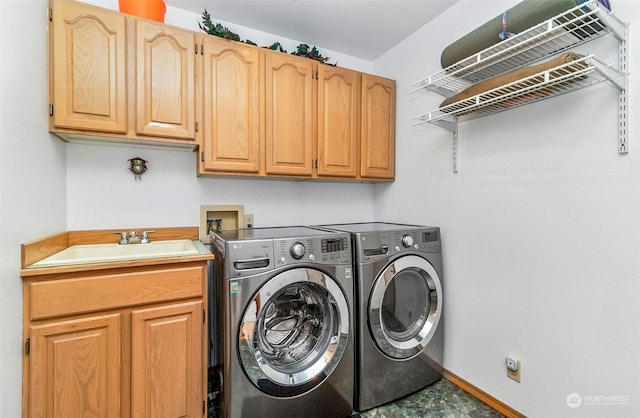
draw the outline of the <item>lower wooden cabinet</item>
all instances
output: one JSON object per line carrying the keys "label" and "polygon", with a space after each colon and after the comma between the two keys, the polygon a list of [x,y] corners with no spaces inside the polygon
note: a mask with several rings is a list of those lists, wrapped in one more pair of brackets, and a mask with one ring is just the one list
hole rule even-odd
{"label": "lower wooden cabinet", "polygon": [[202,379],[202,344],[203,304],[201,300],[179,304],[135,310],[132,313],[132,417],[146,418],[151,417],[196,417],[202,413],[201,397]]}
{"label": "lower wooden cabinet", "polygon": [[55,274],[24,278],[24,302],[25,340],[23,396],[23,417],[140,417],[206,417],[206,339],[206,262],[193,262],[159,266],[113,269],[91,272]]}
{"label": "lower wooden cabinet", "polygon": [[106,417],[121,417],[121,372],[123,365],[121,354],[122,326],[122,314],[116,313],[61,321],[51,321],[30,327],[29,358],[30,362],[28,408],[26,416],[37,417],[72,417],[83,416]]}

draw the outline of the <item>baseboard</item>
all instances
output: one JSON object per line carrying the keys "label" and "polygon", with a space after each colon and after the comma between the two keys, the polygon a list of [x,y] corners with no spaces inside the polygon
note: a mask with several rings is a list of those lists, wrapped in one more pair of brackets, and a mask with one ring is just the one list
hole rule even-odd
{"label": "baseboard", "polygon": [[442,369],[442,373],[443,377],[455,385],[495,410],[509,418],[525,418],[525,416],[502,402],[495,398],[446,369]]}

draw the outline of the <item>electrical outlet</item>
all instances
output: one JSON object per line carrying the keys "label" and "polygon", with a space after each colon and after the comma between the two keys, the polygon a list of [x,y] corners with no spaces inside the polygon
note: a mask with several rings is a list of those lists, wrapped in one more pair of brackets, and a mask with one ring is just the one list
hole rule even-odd
{"label": "electrical outlet", "polygon": [[507,371],[507,376],[515,381],[520,382],[521,376],[522,365],[520,360],[515,358],[509,355],[506,359],[505,363]]}
{"label": "electrical outlet", "polygon": [[254,215],[252,214],[245,214],[244,217],[245,223],[245,227],[248,228],[253,228],[254,226]]}

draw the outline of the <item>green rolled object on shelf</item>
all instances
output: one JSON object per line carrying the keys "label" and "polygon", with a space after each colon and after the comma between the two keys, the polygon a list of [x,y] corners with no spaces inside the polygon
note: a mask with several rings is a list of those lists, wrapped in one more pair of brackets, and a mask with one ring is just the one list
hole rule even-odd
{"label": "green rolled object on shelf", "polygon": [[[446,68],[503,40],[505,30],[510,34],[517,34],[567,11],[585,2],[584,0],[525,0],[509,9],[504,13],[494,18],[446,47],[441,54],[441,62],[442,68]],[[608,0],[599,2],[610,9]],[[506,28],[503,27],[503,19],[506,24]]]}

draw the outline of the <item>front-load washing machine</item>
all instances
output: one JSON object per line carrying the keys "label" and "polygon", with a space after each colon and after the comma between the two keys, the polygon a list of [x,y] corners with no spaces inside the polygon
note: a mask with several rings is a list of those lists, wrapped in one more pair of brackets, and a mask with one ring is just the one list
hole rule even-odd
{"label": "front-load washing machine", "polygon": [[353,267],[349,233],[323,231],[306,227],[282,227],[227,230],[213,233],[214,252],[222,277],[219,281],[222,324],[219,338],[222,344],[222,409],[224,417],[349,417],[352,411],[354,381],[353,314]]}
{"label": "front-load washing machine", "polygon": [[439,228],[376,222],[368,223],[325,225],[320,227],[351,233],[356,275],[356,383],[354,408],[360,412],[403,397],[428,386],[441,378],[443,353],[442,290],[442,260]]}

